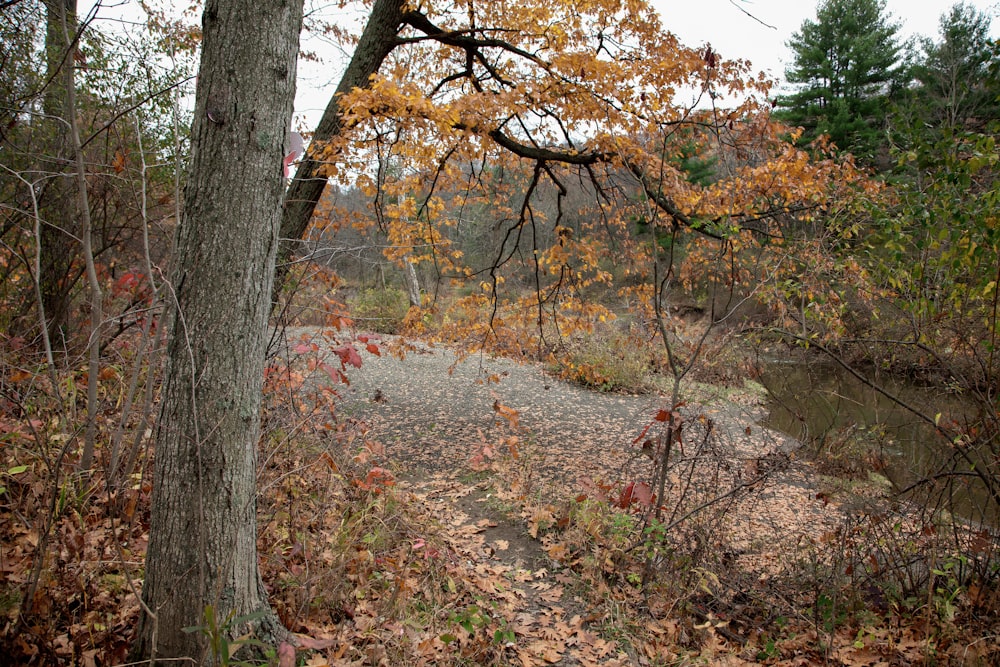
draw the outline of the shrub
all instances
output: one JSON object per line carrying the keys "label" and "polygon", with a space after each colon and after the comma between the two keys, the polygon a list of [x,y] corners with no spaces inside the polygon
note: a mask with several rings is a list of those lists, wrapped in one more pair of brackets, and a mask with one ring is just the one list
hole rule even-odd
{"label": "shrub", "polygon": [[596,332],[591,336],[573,341],[553,362],[552,369],[559,377],[605,392],[648,392],[655,388],[653,372],[657,365],[655,354],[648,343],[633,334],[614,331]]}
{"label": "shrub", "polygon": [[396,288],[386,288],[382,289],[369,289],[361,290],[351,301],[351,307],[352,319],[362,328],[379,333],[390,334],[395,334],[400,332],[409,309],[409,304],[407,296],[404,291]]}

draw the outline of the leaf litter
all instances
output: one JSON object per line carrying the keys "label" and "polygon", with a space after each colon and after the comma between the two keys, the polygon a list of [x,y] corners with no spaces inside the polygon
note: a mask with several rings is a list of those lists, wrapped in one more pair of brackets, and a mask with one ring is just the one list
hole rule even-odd
{"label": "leaf litter", "polygon": [[[773,587],[790,568],[831,540],[844,539],[845,513],[838,500],[817,491],[815,477],[786,440],[757,426],[761,405],[750,395],[713,396],[699,389],[698,401],[678,410],[687,430],[661,500],[646,481],[663,444],[647,437],[669,420],[658,397],[597,394],[549,378],[539,367],[480,356],[458,357],[430,344],[360,339],[353,345],[306,337],[294,349],[299,359],[268,380],[294,390],[293,405],[275,404],[264,415],[282,424],[280,412],[293,408],[298,431],[262,443],[259,512],[261,567],[274,607],[300,646],[279,646],[277,664],[337,665],[458,664],[566,665],[673,664],[691,659],[714,664],[809,664],[821,658],[845,664],[917,664],[964,653],[985,661],[996,655],[995,642],[949,643],[913,625],[829,631],[791,613],[776,630],[776,617],[738,609],[756,596],[774,607],[803,608],[793,591]],[[100,484],[75,488],[78,500],[60,506],[52,524],[36,521],[51,496],[40,461],[23,454],[46,427],[6,421],[10,440],[24,445],[4,449],[4,503],[0,512],[3,631],[0,641],[9,660],[47,664],[107,665],[123,662],[139,612],[137,592],[148,529],[149,481],[142,474],[118,494],[100,493]],[[667,519],[678,521],[673,550],[639,553],[653,543],[635,539],[642,507],[656,503],[668,508]],[[643,565],[697,552],[711,554],[704,567],[690,567],[675,585],[642,586]],[[702,502],[720,504],[711,521],[685,520],[684,512]],[[30,612],[19,595],[36,578]]]}

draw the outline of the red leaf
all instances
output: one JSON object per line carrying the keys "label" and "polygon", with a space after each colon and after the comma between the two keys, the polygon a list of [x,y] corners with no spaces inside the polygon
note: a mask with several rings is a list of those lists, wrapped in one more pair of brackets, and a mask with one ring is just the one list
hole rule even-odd
{"label": "red leaf", "polygon": [[380,357],[381,356],[380,352],[380,348],[376,345],[369,342],[366,346],[366,350],[370,353]]}
{"label": "red leaf", "polygon": [[635,501],[634,496],[634,483],[629,483],[622,491],[616,503],[617,506],[623,509],[626,509]]}
{"label": "red leaf", "polygon": [[633,498],[640,504],[649,507],[652,503],[653,495],[651,489],[647,483],[643,482],[638,482],[633,487]]}
{"label": "red leaf", "polygon": [[281,642],[278,648],[278,667],[295,667],[296,661],[295,650],[293,646],[286,642]]}
{"label": "red leaf", "polygon": [[291,132],[286,143],[287,151],[283,159],[283,167],[284,177],[287,178],[290,172],[290,166],[298,156],[302,155],[304,151],[304,144],[302,136],[296,132]]}
{"label": "red leaf", "polygon": [[636,503],[649,507],[652,502],[652,493],[648,484],[644,482],[632,482],[627,485],[620,495],[616,504],[624,510]]}
{"label": "red leaf", "polygon": [[350,365],[356,368],[360,368],[362,364],[362,360],[356,349],[351,345],[346,345],[334,350],[340,359],[343,367]]}
{"label": "red leaf", "polygon": [[328,374],[328,375],[334,383],[340,383],[349,384],[347,377],[345,376],[343,372],[325,363],[321,363],[320,368]]}
{"label": "red leaf", "polygon": [[662,408],[655,417],[655,421],[664,422],[670,420],[671,416],[671,412]]}
{"label": "red leaf", "polygon": [[634,439],[632,444],[635,445],[639,443],[646,435],[652,426],[654,422],[649,422],[645,427],[639,435]]}

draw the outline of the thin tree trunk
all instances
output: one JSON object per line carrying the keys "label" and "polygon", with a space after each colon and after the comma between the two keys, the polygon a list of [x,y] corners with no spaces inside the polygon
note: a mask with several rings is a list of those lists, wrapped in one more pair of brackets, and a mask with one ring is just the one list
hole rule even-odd
{"label": "thin tree trunk", "polygon": [[[70,287],[75,251],[74,229],[71,218],[65,211],[71,210],[72,188],[58,175],[45,189],[45,195],[41,209],[42,223],[37,241],[40,248],[40,272],[41,305],[47,320],[48,334],[53,345],[58,345],[68,323],[70,308]],[[72,155],[68,125],[60,121],[68,118],[67,106],[68,100],[67,77],[59,75],[66,68],[73,68],[71,49],[72,39],[63,28],[63,15],[67,25],[76,28],[77,0],[45,0],[46,14],[46,78],[48,83],[43,102],[43,110],[52,121],[51,145],[47,153],[55,158],[46,159],[43,170],[62,174]]]}
{"label": "thin tree trunk", "polygon": [[327,177],[323,174],[324,162],[314,158],[317,149],[327,145],[339,137],[343,129],[343,118],[338,99],[355,88],[369,87],[371,76],[377,72],[389,54],[397,44],[397,35],[403,20],[405,0],[375,0],[369,19],[347,68],[312,137],[310,148],[298,168],[286,194],[280,234],[282,241],[278,254],[275,283],[275,290],[279,290],[290,267],[288,260],[293,253],[296,242],[304,237],[314,211],[327,184]]}
{"label": "thin tree trunk", "polygon": [[405,275],[408,292],[408,298],[411,307],[421,307],[420,286],[414,263],[408,255],[404,260],[405,266]]}
{"label": "thin tree trunk", "polygon": [[[76,206],[80,224],[74,226],[79,227],[90,295],[90,314],[91,322],[88,346],[88,357],[87,424],[83,450],[79,464],[80,471],[90,472],[94,458],[97,423],[98,393],[102,315],[102,292],[96,271],[92,241],[92,229],[85,167],[76,115],[75,79],[72,61],[66,63],[64,73],[66,102],[65,107],[73,159],[75,164],[77,189]],[[59,10],[64,40],[68,46],[71,42],[69,30],[70,20],[68,8],[62,6]]]}
{"label": "thin tree trunk", "polygon": [[142,617],[133,656],[137,659],[192,658],[200,664],[211,662],[203,633],[182,631],[186,627],[205,625],[204,613],[209,607],[220,626],[229,618],[263,612],[261,620],[235,623],[225,631],[236,636],[253,624],[256,639],[274,642],[285,634],[269,607],[258,569],[256,541],[256,472],[266,328],[281,214],[283,145],[291,119],[303,0],[207,0],[203,15],[203,45],[192,132],[192,156],[171,284],[175,301],[160,417],[156,434],[154,487],[143,599],[150,612]]}

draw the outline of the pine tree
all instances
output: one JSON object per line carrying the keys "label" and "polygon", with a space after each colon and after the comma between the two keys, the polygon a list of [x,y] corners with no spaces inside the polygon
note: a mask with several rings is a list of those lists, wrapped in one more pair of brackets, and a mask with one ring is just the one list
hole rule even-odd
{"label": "pine tree", "polygon": [[781,115],[788,121],[805,129],[805,140],[812,140],[822,134],[828,135],[839,148],[850,151],[867,162],[874,159],[881,143],[879,138],[887,108],[887,98],[898,78],[901,47],[897,39],[898,26],[885,11],[885,0],[823,0],[818,8],[816,20],[806,20],[787,44],[794,53],[793,63],[786,71],[787,81],[797,87],[796,92],[780,99]]}
{"label": "pine tree", "polygon": [[990,17],[969,4],[957,3],[940,20],[939,42],[924,38],[921,43],[925,58],[914,68],[914,77],[919,86],[915,89],[914,101],[916,108],[922,112],[923,122],[933,127],[953,129],[960,127],[979,130],[988,122],[1000,117],[1000,105],[997,100],[996,77],[990,75],[1000,63],[1000,53],[995,42],[990,39]]}

